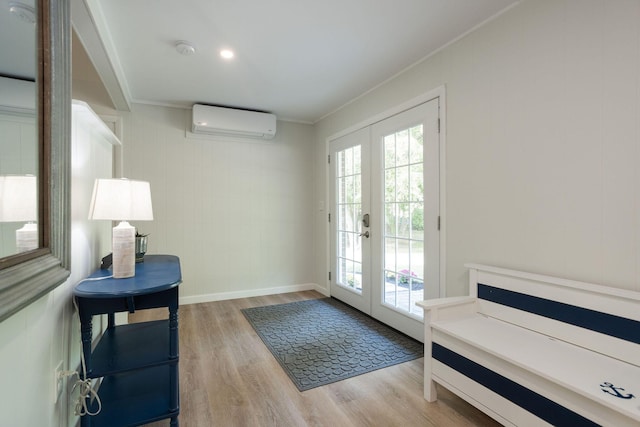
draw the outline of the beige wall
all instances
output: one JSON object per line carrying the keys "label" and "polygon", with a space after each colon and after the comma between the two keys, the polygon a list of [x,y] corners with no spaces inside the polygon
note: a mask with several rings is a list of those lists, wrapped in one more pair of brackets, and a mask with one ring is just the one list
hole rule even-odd
{"label": "beige wall", "polygon": [[[326,199],[326,164],[325,145],[327,137],[440,85],[446,86],[446,270],[448,295],[465,294],[467,277],[463,264],[467,262],[483,263],[640,290],[640,178],[637,165],[640,158],[640,2],[633,0],[536,0],[523,3],[316,124],[315,164],[315,202]],[[326,218],[324,213],[316,215],[315,275],[317,283],[326,284]]]}
{"label": "beige wall", "polygon": [[154,212],[154,221],[135,223],[140,232],[149,233],[149,253],[173,253],[181,258],[183,277],[180,293],[182,303],[187,303],[313,288],[312,223],[312,154],[313,132],[312,126],[279,121],[276,137],[269,141],[250,140],[238,141],[187,136],[186,130],[190,128],[191,110],[134,104],[131,113],[123,113],[124,177],[150,181]]}
{"label": "beige wall", "polygon": [[[137,105],[124,116],[125,174],[133,178],[150,179],[154,190],[157,220],[140,226],[142,231],[151,231],[151,251],[179,252],[186,264],[183,295],[194,300],[256,292],[262,287],[273,288],[311,283],[326,287],[327,259],[326,208],[326,155],[326,138],[441,85],[446,88],[446,265],[447,288],[450,295],[466,293],[465,262],[480,262],[640,290],[640,208],[638,202],[639,179],[635,166],[640,156],[640,4],[635,0],[535,0],[521,3],[477,30],[317,123],[315,127],[281,122],[275,145],[196,140],[185,137],[189,110]],[[206,197],[195,197],[194,183],[210,183],[201,189]],[[236,253],[249,254],[245,261]],[[262,190],[250,193],[258,184]]]}

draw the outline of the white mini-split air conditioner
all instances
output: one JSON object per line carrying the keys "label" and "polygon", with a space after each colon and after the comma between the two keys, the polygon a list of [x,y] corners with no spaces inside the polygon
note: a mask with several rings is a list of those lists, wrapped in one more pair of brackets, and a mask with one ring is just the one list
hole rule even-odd
{"label": "white mini-split air conditioner", "polygon": [[222,135],[240,137],[245,137],[265,139],[271,139],[275,136],[276,130],[276,116],[272,114],[238,109],[210,106],[199,104],[194,104],[192,111],[192,132],[198,134]]}

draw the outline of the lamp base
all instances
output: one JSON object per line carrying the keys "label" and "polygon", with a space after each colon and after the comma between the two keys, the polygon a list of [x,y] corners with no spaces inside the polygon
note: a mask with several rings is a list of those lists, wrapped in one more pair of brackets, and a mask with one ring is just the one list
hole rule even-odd
{"label": "lamp base", "polygon": [[37,223],[27,223],[20,229],[16,230],[16,242],[17,252],[24,252],[36,249],[38,248],[38,238]]}
{"label": "lamp base", "polygon": [[135,228],[125,221],[121,221],[117,226],[113,228],[112,240],[113,262],[112,266],[114,278],[127,278],[135,276]]}

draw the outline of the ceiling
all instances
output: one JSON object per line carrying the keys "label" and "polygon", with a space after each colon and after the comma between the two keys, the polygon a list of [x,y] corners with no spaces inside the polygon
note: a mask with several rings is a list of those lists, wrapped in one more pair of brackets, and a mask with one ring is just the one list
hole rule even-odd
{"label": "ceiling", "polygon": [[10,12],[10,8],[16,5],[16,1],[0,0],[0,41],[0,76],[28,80],[35,80],[36,74],[36,27],[34,23],[28,22],[29,18],[26,14],[30,10],[35,12],[34,6],[35,0],[23,0],[14,13]]}
{"label": "ceiling", "polygon": [[[517,2],[513,0],[331,0],[316,1],[292,0],[72,0],[72,21],[80,39],[118,109],[126,109],[133,102],[190,107],[194,102],[274,112],[279,119],[313,123],[434,52]],[[176,43],[181,40],[190,42],[196,50],[192,55],[181,55],[176,49]],[[235,50],[235,58],[227,62],[218,55],[222,47]]]}

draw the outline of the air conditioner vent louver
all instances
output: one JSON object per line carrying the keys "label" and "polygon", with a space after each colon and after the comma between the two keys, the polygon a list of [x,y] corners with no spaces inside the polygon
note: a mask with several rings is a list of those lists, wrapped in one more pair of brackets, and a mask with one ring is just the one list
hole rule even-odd
{"label": "air conditioner vent louver", "polygon": [[265,139],[271,139],[275,136],[276,130],[276,116],[272,114],[238,109],[210,106],[199,104],[194,104],[192,111],[192,132],[199,134],[221,135]]}

